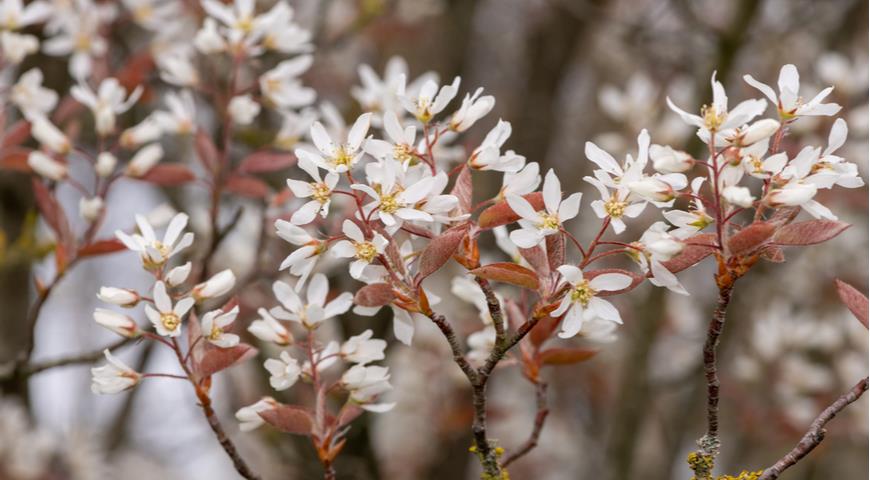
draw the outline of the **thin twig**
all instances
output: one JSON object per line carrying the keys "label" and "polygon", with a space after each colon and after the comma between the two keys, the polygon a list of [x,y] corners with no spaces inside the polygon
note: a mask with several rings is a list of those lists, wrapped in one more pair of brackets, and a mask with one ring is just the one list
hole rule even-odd
{"label": "thin twig", "polygon": [[719,298],[718,303],[710,322],[703,351],[704,371],[707,383],[707,432],[698,442],[704,454],[717,455],[719,446],[718,429],[719,425],[718,416],[718,408],[720,383],[718,377],[716,351],[719,343],[719,339],[725,324],[727,308],[730,302],[733,285],[723,285],[719,290]]}
{"label": "thin twig", "polygon": [[36,363],[30,364],[22,368],[22,373],[26,376],[34,375],[46,370],[63,366],[93,363],[102,358],[106,349],[112,352],[128,344],[135,339],[132,338],[121,338],[121,339],[100,349],[67,357]]}
{"label": "thin twig", "polygon": [[860,398],[868,388],[868,378],[865,377],[823,411],[812,423],[809,429],[796,446],[772,466],[764,470],[759,480],[775,480],[788,468],[794,465],[808,454],[822,442],[826,434],[825,425],[847,406]]}
{"label": "thin twig", "polygon": [[537,410],[532,431],[527,441],[513,453],[507,456],[501,464],[502,468],[506,468],[510,464],[528,453],[537,446],[540,435],[549,412],[546,395],[547,389],[547,383],[539,381],[535,383],[536,391],[536,406]]}

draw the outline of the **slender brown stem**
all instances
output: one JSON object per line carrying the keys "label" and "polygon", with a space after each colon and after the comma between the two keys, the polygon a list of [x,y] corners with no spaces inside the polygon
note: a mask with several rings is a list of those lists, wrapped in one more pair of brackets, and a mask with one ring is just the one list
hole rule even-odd
{"label": "slender brown stem", "polygon": [[809,429],[796,446],[772,466],[764,470],[758,480],[773,480],[777,478],[788,468],[796,464],[822,442],[826,434],[825,425],[847,406],[860,398],[868,390],[868,378],[865,377],[849,390],[819,414],[811,424]]}
{"label": "slender brown stem", "polygon": [[112,352],[132,342],[134,338],[123,338],[102,348],[93,351],[62,358],[36,363],[29,364],[22,368],[22,373],[27,376],[34,375],[49,369],[63,366],[93,363],[103,357],[103,352],[107,349]]}
{"label": "slender brown stem", "polygon": [[537,410],[532,430],[528,439],[514,452],[506,457],[501,464],[502,468],[506,468],[510,464],[517,460],[528,453],[537,446],[540,435],[549,412],[546,394],[548,385],[544,382],[539,381],[535,383],[536,393],[536,406]]}
{"label": "slender brown stem", "polygon": [[500,303],[487,279],[480,277],[475,277],[475,281],[477,282],[485,296],[488,308],[491,314],[494,328],[496,332],[496,345],[501,344],[505,338],[505,326],[503,316],[501,312]]}
{"label": "slender brown stem", "polygon": [[719,290],[719,300],[708,327],[707,337],[703,351],[704,372],[707,384],[707,432],[702,438],[698,440],[698,444],[704,454],[715,456],[718,452],[720,442],[718,436],[719,425],[718,410],[720,383],[717,370],[717,349],[720,337],[725,324],[727,308],[730,302],[733,285],[722,285]]}

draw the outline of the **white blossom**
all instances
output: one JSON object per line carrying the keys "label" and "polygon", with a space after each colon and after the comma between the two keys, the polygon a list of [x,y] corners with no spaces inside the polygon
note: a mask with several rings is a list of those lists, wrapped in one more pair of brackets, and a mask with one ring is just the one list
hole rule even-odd
{"label": "white blossom", "polygon": [[196,301],[191,297],[184,297],[177,301],[174,306],[172,300],[168,294],[164,282],[159,281],[154,284],[153,292],[154,308],[150,305],[145,305],[145,311],[146,315],[160,335],[170,337],[176,337],[180,335],[183,318],[193,306]]}
{"label": "white blossom", "polygon": [[591,280],[585,280],[582,270],[572,265],[562,265],[558,269],[564,281],[570,288],[563,298],[558,308],[551,313],[554,318],[565,314],[561,330],[558,335],[562,338],[570,338],[576,335],[582,328],[584,322],[597,318],[621,324],[622,322],[618,310],[609,302],[599,297],[598,294],[603,291],[616,291],[624,289],[631,285],[632,279],[627,275],[616,273],[605,273],[598,275]]}
{"label": "white blossom", "polygon": [[750,75],[744,75],[744,81],[764,94],[777,109],[781,118],[787,120],[802,116],[832,116],[841,110],[840,105],[833,103],[826,104],[820,103],[833,91],[833,87],[825,88],[808,102],[804,102],[800,94],[800,83],[799,74],[796,67],[790,63],[781,68],[778,81],[779,95],[769,86],[756,80]]}
{"label": "white blossom", "polygon": [[134,320],[128,316],[114,311],[102,308],[97,308],[92,315],[96,323],[122,336],[130,338],[138,336],[140,333],[138,326]]}
{"label": "white blossom", "polygon": [[94,394],[115,394],[134,387],[140,382],[141,375],[112,355],[108,349],[103,352],[108,363],[100,367],[91,368],[92,382],[91,389]]}
{"label": "white blossom", "polygon": [[508,203],[512,210],[521,217],[519,221],[521,228],[510,233],[511,240],[518,246],[522,248],[531,248],[540,243],[546,236],[558,233],[562,226],[563,222],[575,218],[578,212],[582,193],[575,193],[563,200],[559,179],[552,169],[546,175],[543,188],[543,197],[545,210],[536,211],[529,202],[522,197],[515,195],[510,195],[506,197]]}
{"label": "white blossom", "polygon": [[388,242],[383,236],[375,232],[370,240],[366,239],[362,231],[352,220],[344,220],[342,230],[346,238],[337,242],[332,249],[334,255],[340,258],[354,258],[350,266],[350,273],[353,278],[358,279],[366,265],[370,264],[375,257],[383,253]]}
{"label": "white blossom", "polygon": [[305,301],[286,283],[278,281],[273,284],[273,292],[281,305],[270,310],[270,314],[278,319],[291,321],[302,325],[309,330],[315,329],[324,321],[345,313],[349,310],[353,302],[353,295],[345,291],[327,303],[326,299],[329,292],[329,284],[325,275],[318,273],[313,276],[309,285]]}
{"label": "white blossom", "polygon": [[202,334],[208,342],[221,348],[230,348],[239,344],[240,339],[238,335],[226,332],[228,326],[234,322],[239,312],[239,307],[235,306],[230,311],[226,312],[222,310],[215,310],[207,312],[202,318],[201,323]]}

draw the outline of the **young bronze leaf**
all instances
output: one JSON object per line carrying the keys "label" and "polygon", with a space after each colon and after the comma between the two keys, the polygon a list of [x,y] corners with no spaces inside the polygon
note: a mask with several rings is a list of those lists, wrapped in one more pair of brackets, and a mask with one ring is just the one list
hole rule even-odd
{"label": "young bronze leaf", "polygon": [[545,277],[549,275],[551,271],[545,250],[539,245],[536,246],[528,249],[522,248],[518,248],[520,254],[532,267],[541,277]]}
{"label": "young bronze leaf", "polygon": [[126,248],[123,243],[116,239],[105,239],[103,240],[98,240],[82,247],[78,251],[78,256],[82,257],[103,255],[124,250]]}
{"label": "young bronze leaf", "polygon": [[546,238],[546,244],[547,254],[550,268],[553,272],[558,269],[558,267],[565,264],[565,235],[560,233],[559,234],[549,235]]}
{"label": "young bronze leaf", "polygon": [[139,178],[144,181],[158,185],[165,186],[178,186],[195,180],[195,174],[186,166],[179,164],[165,164],[161,163],[151,168],[143,175]]}
{"label": "young bronze leaf", "polygon": [[684,241],[685,246],[681,252],[670,260],[661,263],[671,272],[676,273],[686,269],[700,262],[715,251],[714,243],[716,239],[715,234],[709,233],[695,235]]}
{"label": "young bronze leaf", "polygon": [[503,283],[511,284],[532,290],[537,290],[539,286],[537,274],[531,270],[527,268],[514,263],[506,262],[485,265],[469,272],[479,277]]}
{"label": "young bronze leaf", "polygon": [[847,307],[864,326],[868,329],[868,317],[870,309],[870,305],[867,297],[851,285],[840,280],[835,280],[838,293],[841,300]]}
{"label": "young bronze leaf", "polygon": [[0,143],[0,149],[5,150],[11,147],[17,146],[26,141],[30,137],[31,131],[31,123],[23,119],[18,121],[7,129],[5,135]]}
{"label": "young bronze leaf", "polygon": [[835,237],[847,229],[851,225],[841,221],[817,219],[789,224],[782,227],[773,235],[772,242],[779,245],[810,245],[822,243]]}
{"label": "young bronze leaf", "polygon": [[740,255],[752,253],[766,242],[773,235],[776,230],[775,226],[766,222],[757,222],[747,226],[736,233],[729,239],[727,243],[729,251],[732,255]]}
{"label": "young bronze leaf", "polygon": [[354,296],[354,304],[365,307],[378,307],[386,305],[390,303],[395,299],[395,295],[391,286],[386,283],[374,283],[361,288]]}
{"label": "young bronze leaf", "polygon": [[260,179],[254,177],[243,175],[238,175],[234,174],[229,176],[224,184],[224,188],[228,191],[242,196],[254,198],[263,198],[267,196],[270,190],[268,185]]}
{"label": "young bronze leaf", "polygon": [[[478,219],[478,224],[481,229],[488,229],[518,221],[520,217],[514,212],[506,201],[502,200],[486,209],[481,213]],[[523,196],[532,206],[536,210],[540,210],[544,209],[543,197],[541,192],[535,192]]]}
{"label": "young bronze leaf", "polygon": [[[197,373],[202,377],[207,377],[212,375],[250,358],[257,354],[257,349],[249,345],[243,343],[230,348],[221,348],[210,344],[205,345],[203,354],[197,366]],[[204,341],[200,339],[200,344]]]}
{"label": "young bronze leaf", "polygon": [[246,157],[241,161],[237,170],[240,173],[269,173],[288,168],[296,164],[296,158],[293,154],[267,151],[259,151],[251,154]]}
{"label": "young bronze leaf", "polygon": [[541,364],[548,365],[565,365],[577,363],[588,360],[595,356],[598,352],[597,350],[578,348],[550,348],[539,353],[539,359]]}
{"label": "young bronze leaf", "polygon": [[219,153],[210,136],[205,130],[197,130],[194,142],[198,160],[207,170],[212,171],[216,170],[220,161]]}
{"label": "young bronze leaf", "polygon": [[451,194],[458,198],[458,205],[456,209],[456,213],[461,214],[466,214],[471,212],[472,204],[472,185],[471,170],[468,166],[464,166],[460,172],[450,193]]}
{"label": "young bronze leaf", "polygon": [[258,413],[266,422],[283,432],[300,435],[310,435],[313,427],[313,417],[311,413],[299,406],[282,404],[279,404],[271,409],[259,412]]}
{"label": "young bronze leaf", "polygon": [[457,250],[468,229],[468,224],[463,224],[449,229],[433,239],[424,250],[421,255],[419,260],[418,271],[416,282],[418,284],[424,279],[442,267],[452,256]]}

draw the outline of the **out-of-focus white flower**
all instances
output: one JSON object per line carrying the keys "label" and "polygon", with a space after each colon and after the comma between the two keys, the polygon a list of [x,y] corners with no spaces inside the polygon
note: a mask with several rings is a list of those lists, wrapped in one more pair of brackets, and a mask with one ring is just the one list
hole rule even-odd
{"label": "out-of-focus white flower", "polygon": [[162,158],[164,154],[162,146],[157,143],[152,143],[142,148],[136,152],[127,165],[125,171],[126,175],[132,177],[140,177],[148,173]]}
{"label": "out-of-focus white flower", "polygon": [[231,269],[226,269],[214,275],[204,282],[196,285],[193,289],[191,295],[199,302],[209,299],[219,297],[226,294],[235,286],[236,278]]}
{"label": "out-of-focus white flower", "polygon": [[49,120],[42,115],[32,119],[31,132],[32,136],[43,146],[56,153],[63,154],[69,153],[71,149],[71,144],[68,138]]}
{"label": "out-of-focus white flower", "polygon": [[690,170],[694,165],[694,161],[691,155],[683,151],[675,150],[669,146],[665,146],[653,144],[649,148],[649,156],[653,163],[653,167],[656,171],[664,173],[681,173]]}
{"label": "out-of-focus white flower", "polygon": [[474,151],[469,158],[468,164],[472,168],[478,170],[492,170],[504,172],[515,172],[520,170],[525,163],[525,157],[517,154],[512,150],[508,150],[503,156],[500,150],[502,146],[510,136],[512,129],[510,123],[499,119],[497,124],[486,136],[481,144]]}
{"label": "out-of-focus white flower", "polygon": [[311,33],[293,22],[293,10],[286,2],[276,2],[272,9],[260,15],[254,19],[254,29],[263,48],[277,51],[284,54],[305,52],[311,49]]}
{"label": "out-of-focus white flower", "polygon": [[381,360],[385,358],[384,351],[387,345],[386,341],[379,339],[372,339],[373,333],[372,329],[368,329],[360,334],[349,338],[341,347],[340,352],[341,357],[346,361],[362,365],[375,361]]}
{"label": "out-of-focus white flower", "polygon": [[[465,277],[454,277],[451,284],[451,292],[459,298],[467,302],[471,303],[477,308],[481,322],[485,325],[493,325],[493,320],[489,308],[486,296],[477,284],[469,278]],[[503,303],[503,298],[499,293],[494,293],[501,306]]]}
{"label": "out-of-focus white flower", "polygon": [[328,214],[331,201],[331,195],[339,180],[339,174],[334,172],[328,172],[325,177],[321,178],[317,165],[308,156],[300,156],[298,160],[298,166],[307,173],[314,181],[308,182],[292,179],[287,179],[287,185],[297,198],[312,198],[293,213],[290,221],[295,225],[305,225],[313,221],[319,213],[324,219]]}
{"label": "out-of-focus white flower", "polygon": [[82,81],[88,78],[92,72],[93,58],[97,58],[105,54],[108,48],[107,40],[100,34],[100,27],[107,19],[106,10],[92,6],[88,8],[78,9],[60,18],[59,34],[43,42],[43,50],[46,54],[54,56],[64,56],[71,55],[69,63],[69,71],[73,78]]}
{"label": "out-of-focus white flower", "polygon": [[115,394],[132,388],[140,382],[141,375],[112,355],[110,351],[107,349],[103,352],[108,363],[100,367],[91,368],[92,380],[91,390],[94,394]]}
{"label": "out-of-focus white flower", "polygon": [[131,13],[134,21],[141,26],[149,30],[159,30],[167,23],[172,23],[178,16],[184,14],[180,9],[181,5],[171,0],[123,0],[123,4]]}
{"label": "out-of-focus white flower", "polygon": [[129,249],[139,253],[144,265],[148,268],[156,267],[164,264],[168,259],[193,243],[193,233],[187,232],[178,239],[187,224],[188,216],[183,213],[178,213],[171,220],[162,240],[158,240],[150,223],[142,215],[136,215],[136,222],[139,228],[140,234],[129,235],[119,230],[115,230],[115,235]]}
{"label": "out-of-focus white flower", "polygon": [[97,296],[97,298],[104,302],[128,308],[135,306],[140,300],[138,293],[132,290],[112,287],[101,287]]}
{"label": "out-of-focus white flower", "polygon": [[[321,122],[314,122],[310,130],[310,136],[320,154],[311,154],[307,155],[319,166],[327,170],[342,173],[349,171],[363,155],[362,145],[370,126],[371,113],[364,113],[358,117],[349,131],[345,142],[339,144],[333,141]],[[305,156],[307,152],[300,155],[303,150],[296,150],[297,156]]]}
{"label": "out-of-focus white flower", "polygon": [[327,247],[325,243],[312,237],[305,230],[286,221],[278,219],[275,223],[278,236],[290,243],[299,247],[284,259],[279,267],[279,271],[289,268],[291,274],[299,277],[295,287],[296,291],[300,290],[313,269],[320,255],[326,251]]}
{"label": "out-of-focus white flower", "polygon": [[302,371],[302,369],[298,361],[287,352],[283,351],[280,355],[280,360],[276,359],[267,359],[264,363],[264,367],[270,372],[270,384],[275,390],[280,391],[288,389],[296,383]]}
{"label": "out-of-focus white flower", "polygon": [[259,114],[261,107],[250,95],[241,95],[231,99],[228,106],[228,111],[230,116],[234,122],[240,125],[247,125],[253,122],[254,118]]}
{"label": "out-of-focus white flower", "polygon": [[505,172],[503,178],[502,186],[499,193],[498,198],[502,199],[509,195],[516,195],[521,196],[535,191],[541,183],[540,168],[538,162],[530,162],[518,172]]}
{"label": "out-of-focus white flower", "polygon": [[27,34],[20,34],[8,31],[3,31],[0,35],[0,48],[2,51],[4,60],[12,64],[20,64],[27,56],[37,52],[39,49],[39,41],[37,37]]}
{"label": "out-of-focus white flower", "polygon": [[358,226],[352,220],[344,220],[342,230],[347,239],[340,240],[333,247],[333,254],[340,258],[354,258],[350,266],[350,273],[353,278],[358,279],[366,265],[370,264],[376,256],[383,253],[388,242],[383,236],[378,233],[374,233],[371,240],[367,240]]}
{"label": "out-of-focus white flower", "polygon": [[273,292],[282,306],[272,308],[269,313],[278,319],[299,323],[309,330],[315,329],[324,321],[347,312],[353,304],[353,295],[348,292],[344,292],[327,303],[326,299],[329,292],[329,284],[325,275],[318,273],[313,276],[309,285],[305,303],[299,296],[288,284],[278,281],[273,284]]}
{"label": "out-of-focus white flower", "polygon": [[43,73],[37,68],[33,68],[21,75],[17,83],[12,87],[11,92],[10,99],[21,111],[25,117],[29,119],[44,115],[53,110],[57,103],[58,99],[57,93],[42,86],[43,80]]}
{"label": "out-of-focus white flower", "polygon": [[102,198],[97,196],[89,198],[82,197],[79,202],[79,212],[82,218],[91,222],[96,221],[101,215],[104,209],[104,202]]}
{"label": "out-of-focus white flower", "polygon": [[117,159],[111,152],[101,152],[97,157],[95,168],[96,173],[101,177],[105,178],[113,174],[117,163]]}
{"label": "out-of-focus white flower", "polygon": [[53,14],[53,8],[50,2],[39,0],[32,1],[25,6],[21,0],[3,0],[0,4],[0,26],[5,30],[17,30],[35,24],[40,23],[48,19]]}
{"label": "out-of-focus white flower", "polygon": [[740,186],[733,185],[725,188],[722,192],[722,198],[731,205],[743,208],[747,208],[751,207],[755,199],[752,195],[749,188]]}
{"label": "out-of-focus white flower", "polygon": [[226,328],[234,322],[239,312],[239,307],[236,306],[228,312],[221,310],[216,310],[210,311],[203,315],[201,323],[202,335],[211,343],[221,348],[230,348],[239,344],[240,339],[238,335],[230,333],[226,333]]}
{"label": "out-of-focus white flower", "polygon": [[251,405],[241,408],[236,412],[235,417],[240,423],[239,427],[241,431],[246,432],[251,431],[261,426],[265,423],[264,419],[258,413],[271,410],[277,406],[277,402],[272,397],[265,397]]}
{"label": "out-of-focus white flower", "polygon": [[262,341],[271,342],[281,346],[285,346],[291,344],[293,340],[291,333],[264,308],[261,308],[257,310],[261,318],[252,322],[247,330],[256,337]]}
{"label": "out-of-focus white flower", "polygon": [[484,88],[479,88],[472,94],[466,94],[460,109],[453,114],[449,123],[449,128],[454,131],[463,132],[469,128],[480,119],[489,113],[495,105],[495,97],[488,95],[484,96],[480,96]]}
{"label": "out-of-focus white flower", "polygon": [[442,111],[457,94],[461,79],[457,76],[453,80],[452,84],[443,86],[439,89],[438,84],[433,80],[426,81],[415,95],[410,92],[406,92],[403,77],[400,85],[398,94],[401,104],[408,112],[412,114],[421,122],[425,124],[429,123],[433,117]]}
{"label": "out-of-focus white flower", "polygon": [[617,291],[626,288],[632,284],[632,278],[626,275],[617,273],[606,273],[598,275],[591,280],[585,280],[582,270],[572,265],[563,265],[558,268],[564,282],[570,285],[570,289],[563,298],[559,306],[551,315],[557,317],[566,314],[562,324],[562,328],[558,335],[562,338],[570,338],[576,335],[582,328],[584,322],[597,318],[621,324],[622,322],[618,310],[609,302],[598,297],[597,294],[602,291]]}
{"label": "out-of-focus white flower", "polygon": [[396,404],[374,403],[379,395],[392,389],[389,380],[390,376],[388,367],[355,365],[342,374],[341,383],[350,393],[350,399],[359,404],[363,409],[375,412],[384,412],[390,410]]}
{"label": "out-of-focus white flower", "polygon": [[71,88],[70,93],[76,100],[90,109],[94,116],[96,125],[96,130],[99,135],[106,135],[114,131],[116,122],[116,116],[130,109],[142,94],[143,88],[139,85],[127,98],[126,91],[116,78],[107,78],[101,82],[97,92],[92,91],[86,83],[81,83]]}
{"label": "out-of-focus white flower", "polygon": [[763,200],[771,207],[790,206],[800,206],[815,218],[824,218],[832,220],[838,219],[829,209],[813,199],[817,192],[816,185],[799,181],[792,181],[779,188],[771,189]]}
{"label": "out-of-focus white flower", "polygon": [[194,38],[193,44],[198,51],[204,54],[213,54],[223,52],[227,50],[227,43],[223,36],[219,33],[217,22],[212,18],[206,18],[202,26]]}
{"label": "out-of-focus white flower", "polygon": [[161,79],[171,84],[182,87],[192,87],[198,85],[200,81],[199,75],[192,63],[189,54],[180,49],[177,49],[159,53],[155,59],[160,71],[160,75]]}
{"label": "out-of-focus white flower", "polygon": [[281,111],[282,123],[273,143],[278,148],[285,150],[293,150],[297,145],[302,137],[309,131],[312,124],[316,121],[317,115],[315,111],[309,107],[299,112],[291,111]]}
{"label": "out-of-focus white flower", "polygon": [[778,83],[779,95],[769,86],[756,80],[750,75],[744,75],[744,80],[765,95],[778,110],[781,119],[789,120],[802,116],[832,116],[841,110],[840,105],[833,103],[826,104],[820,103],[833,91],[833,87],[826,88],[820,92],[808,102],[804,102],[799,92],[800,88],[799,74],[796,67],[790,63],[781,67]]}
{"label": "out-of-focus white flower", "polygon": [[311,55],[304,55],[280,63],[274,68],[261,75],[259,80],[260,90],[264,97],[279,109],[293,109],[309,105],[316,99],[316,93],[313,89],[303,86],[299,79],[300,75],[309,69],[314,59]]}
{"label": "out-of-focus white flower", "polygon": [[522,197],[515,195],[510,195],[506,197],[508,203],[512,210],[521,217],[519,221],[521,228],[510,233],[511,240],[518,246],[522,248],[531,248],[539,244],[546,236],[558,233],[562,227],[562,223],[575,217],[579,212],[581,193],[575,193],[563,200],[561,199],[562,193],[559,179],[551,168],[544,179],[543,196],[545,210],[539,212],[535,210],[529,202]]}
{"label": "out-of-focus white flower", "polygon": [[144,144],[158,140],[163,133],[159,125],[155,120],[156,113],[147,117],[135,126],[125,129],[119,139],[119,144],[126,149],[132,149]]}
{"label": "out-of-focus white flower", "polygon": [[196,127],[195,119],[196,113],[195,101],[191,92],[186,90],[177,93],[173,92],[168,93],[164,99],[169,111],[158,110],[153,113],[153,117],[154,121],[162,132],[183,135],[193,133]]}
{"label": "out-of-focus white flower", "polygon": [[192,262],[188,262],[183,265],[172,268],[166,275],[165,279],[166,279],[167,284],[173,287],[178,286],[184,283],[187,279],[192,269]]}
{"label": "out-of-focus white flower", "polygon": [[146,315],[153,325],[158,333],[163,336],[176,337],[180,335],[181,331],[181,325],[183,318],[193,306],[196,301],[190,297],[185,297],[181,299],[173,306],[172,301],[167,292],[165,284],[161,281],[155,283],[153,290],[153,298],[156,309],[149,305],[144,306]]}
{"label": "out-of-focus white flower", "polygon": [[130,338],[138,336],[140,333],[138,326],[134,320],[128,316],[114,311],[102,308],[97,308],[92,315],[96,323],[122,336]]}
{"label": "out-of-focus white flower", "polygon": [[[363,64],[358,67],[358,71],[362,86],[353,86],[350,93],[360,104],[365,111],[375,112],[376,115],[391,112],[401,116],[403,112],[403,108],[399,99],[399,93],[403,88],[406,95],[413,97],[421,89],[422,85],[430,80],[436,82],[438,77],[433,73],[426,73],[405,86],[405,80],[408,76],[408,66],[404,59],[394,55],[386,63],[383,78],[379,77],[377,73],[368,65]],[[380,116],[374,116],[373,121],[380,120]]]}
{"label": "out-of-focus white flower", "polygon": [[401,173],[400,166],[395,162],[387,160],[381,163],[379,168],[367,168],[370,183],[379,187],[377,190],[371,186],[363,184],[353,184],[350,188],[364,192],[375,201],[364,206],[364,212],[376,211],[379,219],[388,227],[398,228],[405,221],[414,221],[431,222],[435,220],[420,203],[425,198],[429,195],[438,180],[436,176],[425,176],[415,182],[403,185],[404,177],[398,177]]}
{"label": "out-of-focus white flower", "polygon": [[27,159],[28,166],[36,173],[51,180],[60,181],[66,178],[68,174],[68,169],[67,165],[60,162],[42,152],[36,150],[29,153]]}

